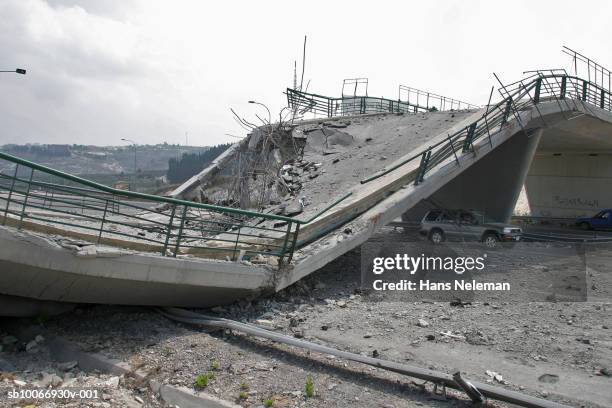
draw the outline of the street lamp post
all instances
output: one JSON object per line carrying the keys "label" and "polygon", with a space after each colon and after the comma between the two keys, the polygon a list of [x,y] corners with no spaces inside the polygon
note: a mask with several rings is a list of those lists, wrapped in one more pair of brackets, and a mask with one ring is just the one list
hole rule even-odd
{"label": "street lamp post", "polygon": [[0,73],[15,73],[24,75],[26,74],[26,70],[24,69],[18,68],[14,70],[0,70]]}
{"label": "street lamp post", "polygon": [[134,161],[133,180],[133,185],[132,189],[135,191],[136,182],[137,164],[137,155],[136,142],[132,141],[132,140],[124,138],[120,139],[127,142],[132,143],[134,151]]}
{"label": "street lamp post", "polygon": [[253,104],[259,105],[265,108],[268,114],[268,124],[272,125],[271,124],[271,113],[267,106],[264,104],[256,101],[250,100],[249,99],[248,103]]}

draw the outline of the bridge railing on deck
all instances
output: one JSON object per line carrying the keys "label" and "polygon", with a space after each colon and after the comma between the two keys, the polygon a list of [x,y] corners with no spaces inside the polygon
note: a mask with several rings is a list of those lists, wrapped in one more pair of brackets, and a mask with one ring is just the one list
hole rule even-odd
{"label": "bridge railing on deck", "polygon": [[212,259],[249,260],[253,263],[279,265],[290,261],[295,248],[299,225],[306,222],[287,217],[204,204],[115,189],[0,152],[0,220],[2,224],[80,240],[92,243],[98,243],[173,256],[188,254]]}
{"label": "bridge railing on deck", "polygon": [[612,101],[610,91],[587,80],[554,71],[547,72],[538,71],[523,79],[508,85],[502,85],[499,90],[503,97],[501,101],[493,105],[489,103],[486,110],[479,119],[411,157],[393,166],[384,169],[361,181],[362,184],[375,180],[409,163],[420,160],[419,166],[414,175],[414,184],[417,185],[424,181],[425,175],[438,164],[452,157],[459,164],[458,155],[473,152],[474,142],[480,138],[487,137],[492,145],[491,134],[503,128],[514,117],[525,132],[519,113],[534,107],[544,122],[538,107],[542,102],[551,102],[559,104],[561,114],[565,115],[564,111],[571,111],[576,103],[584,103],[587,110],[592,105],[608,111],[612,111]]}
{"label": "bridge railing on deck", "polygon": [[475,109],[479,108],[478,106],[459,100],[430,92],[410,87],[403,85],[399,85],[398,100],[414,104],[414,105],[423,107],[428,110],[434,110],[443,111],[467,109]]}
{"label": "bridge railing on deck", "polygon": [[[337,98],[303,92],[288,87],[286,91],[288,107],[301,115],[305,113],[310,113],[327,117],[346,116],[380,113],[410,113],[425,112],[433,110],[456,109],[469,109],[476,108],[474,105],[407,87],[403,87],[407,100],[393,100],[384,98],[365,96],[345,96]],[[438,106],[434,105],[434,101],[438,101]]]}

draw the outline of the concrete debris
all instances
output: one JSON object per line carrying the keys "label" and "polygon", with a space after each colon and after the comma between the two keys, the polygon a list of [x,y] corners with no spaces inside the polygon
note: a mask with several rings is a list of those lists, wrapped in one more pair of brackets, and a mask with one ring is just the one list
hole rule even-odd
{"label": "concrete debris", "polygon": [[69,361],[67,362],[63,362],[58,364],[57,366],[59,370],[64,371],[68,371],[74,368],[78,365],[78,362],[76,361]]}
{"label": "concrete debris", "polygon": [[485,345],[490,343],[491,339],[487,336],[485,336],[483,332],[479,330],[472,330],[470,331],[465,333],[464,332],[467,343],[474,345]]}
{"label": "concrete debris", "polygon": [[57,387],[62,384],[63,381],[62,378],[55,374],[52,374],[44,372],[42,373],[41,374],[41,379],[35,383],[39,388]]}
{"label": "concrete debris", "polygon": [[88,258],[95,258],[97,255],[97,250],[95,245],[90,245],[86,246],[80,247],[76,254],[77,257]]}
{"label": "concrete debris", "polygon": [[330,122],[326,122],[322,124],[324,126],[330,128],[344,128],[348,127],[351,123],[350,121],[332,121]]}
{"label": "concrete debris", "polygon": [[464,340],[466,339],[465,336],[453,334],[451,331],[446,331],[448,332],[439,332],[439,334],[443,335],[443,336],[459,340]]}
{"label": "concrete debris", "polygon": [[555,374],[544,374],[538,377],[538,381],[545,383],[557,383],[559,380],[559,376]]}
{"label": "concrete debris", "polygon": [[38,351],[38,344],[34,339],[26,344],[25,349],[28,353],[29,352],[33,353]]}
{"label": "concrete debris", "polygon": [[503,384],[507,384],[507,382],[503,379],[502,375],[496,372],[490,370],[486,370],[485,373],[485,374],[493,380],[499,383]]}
{"label": "concrete debris", "polygon": [[[283,165],[280,170],[280,176],[286,185],[290,193],[295,194],[302,189],[304,183],[317,178],[320,174],[319,169],[322,164],[304,160],[297,160],[292,163]],[[289,215],[289,213],[285,213],[284,215]]]}
{"label": "concrete debris", "polygon": [[455,299],[450,302],[450,306],[457,307],[464,307],[472,304],[470,303],[472,302],[464,302],[460,299]]}
{"label": "concrete debris", "polygon": [[288,216],[294,216],[299,214],[302,213],[302,212],[304,208],[304,204],[302,199],[297,199],[299,200],[295,200],[285,207],[284,212],[283,210],[283,215]]}
{"label": "concrete debris", "polygon": [[418,319],[417,323],[416,324],[417,326],[422,327],[424,328],[429,326],[429,324],[426,320],[422,319]]}
{"label": "concrete debris", "polygon": [[117,389],[119,387],[120,377],[116,376],[113,376],[106,380],[101,383],[101,386],[106,387],[113,389]]}

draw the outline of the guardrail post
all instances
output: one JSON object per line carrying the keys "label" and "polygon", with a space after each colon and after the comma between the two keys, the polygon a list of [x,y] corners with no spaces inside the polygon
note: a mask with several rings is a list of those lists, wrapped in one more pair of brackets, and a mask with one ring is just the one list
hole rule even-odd
{"label": "guardrail post", "polygon": [[106,217],[107,213],[108,205],[108,200],[105,200],[105,206],[102,219],[100,228],[97,241],[98,245],[100,242]]}
{"label": "guardrail post", "polygon": [[535,104],[539,103],[540,98],[541,86],[542,82],[542,78],[538,78],[536,81],[535,89],[534,102]]}
{"label": "guardrail post", "polygon": [[238,232],[236,238],[233,256],[233,260],[236,261],[238,260],[237,255],[238,251],[237,247],[238,247],[239,240],[241,232],[242,224],[238,226]]}
{"label": "guardrail post", "polygon": [[447,134],[447,138],[453,153],[455,160],[458,166],[460,163],[457,155],[455,150],[453,142],[450,136],[450,134]]}
{"label": "guardrail post", "polygon": [[24,196],[24,200],[21,213],[20,216],[19,224],[18,228],[21,229],[26,208],[29,195],[33,178],[34,170],[32,167],[28,183],[28,185]]}
{"label": "guardrail post", "polygon": [[7,201],[4,213],[3,224],[4,225],[6,225],[6,221],[8,216],[8,212],[12,195],[13,189],[14,189],[15,181],[17,177],[18,173],[19,165],[17,164],[15,168],[14,176],[13,176],[10,189],[7,197]]}
{"label": "guardrail post", "polygon": [[560,98],[563,99],[565,98],[566,94],[567,81],[567,77],[566,76],[562,76],[561,83],[561,87]]}
{"label": "guardrail post", "polygon": [[187,211],[187,207],[188,206],[184,205],[180,223],[179,230],[176,241],[175,249],[174,252],[173,257],[176,257],[180,246],[181,235],[182,235],[186,215]]}
{"label": "guardrail post", "polygon": [[584,80],[583,79],[582,96],[581,100],[586,102],[587,98],[588,90],[588,82]]}
{"label": "guardrail post", "polygon": [[426,152],[423,152],[420,163],[415,180],[414,185],[418,185],[419,184],[424,180],[424,176],[426,172],[427,165],[429,161],[431,154],[431,150],[427,150]]}
{"label": "guardrail post", "polygon": [[295,230],[291,246],[291,248],[287,262],[287,264],[290,264],[292,260],[293,255],[296,248],[298,236],[299,235],[300,225],[298,222],[296,225],[296,230]]}
{"label": "guardrail post", "polygon": [[605,90],[603,89],[601,90],[600,101],[600,108],[603,109],[604,109],[605,103]]}
{"label": "guardrail post", "polygon": [[170,221],[169,221],[167,233],[163,250],[162,251],[162,255],[166,257],[166,252],[168,247],[169,241],[170,238],[173,225],[173,221],[175,216],[176,208],[176,204],[173,204],[172,211],[170,217]]}
{"label": "guardrail post", "polygon": [[462,152],[464,153],[468,152],[472,150],[471,148],[473,139],[477,125],[477,122],[473,122],[468,128],[467,134],[463,144]]}
{"label": "guardrail post", "polygon": [[279,268],[282,267],[283,262],[286,250],[287,250],[287,246],[291,230],[292,222],[288,222],[287,229],[285,235],[285,237],[278,264],[279,264]]}
{"label": "guardrail post", "polygon": [[500,130],[502,126],[503,127],[504,124],[506,124],[511,110],[512,102],[512,98],[509,98],[506,104],[502,118],[502,120],[500,126]]}
{"label": "guardrail post", "polygon": [[364,97],[361,97],[360,100],[360,112],[361,114],[365,114],[366,108],[366,103]]}

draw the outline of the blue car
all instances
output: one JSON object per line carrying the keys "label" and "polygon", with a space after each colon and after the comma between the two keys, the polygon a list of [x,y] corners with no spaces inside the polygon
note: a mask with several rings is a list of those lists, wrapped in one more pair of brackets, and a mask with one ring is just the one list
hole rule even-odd
{"label": "blue car", "polygon": [[577,218],[576,223],[582,230],[597,229],[612,229],[612,209],[605,209],[600,211],[592,217]]}

